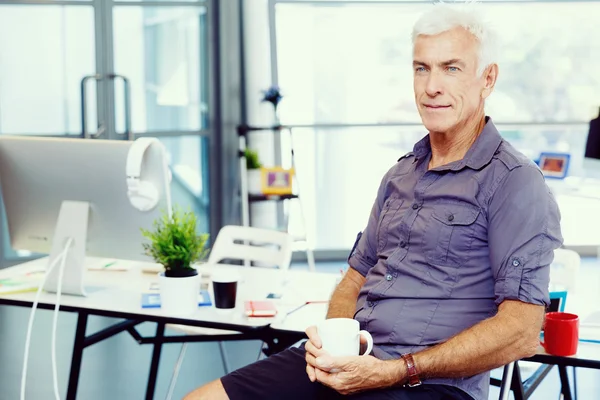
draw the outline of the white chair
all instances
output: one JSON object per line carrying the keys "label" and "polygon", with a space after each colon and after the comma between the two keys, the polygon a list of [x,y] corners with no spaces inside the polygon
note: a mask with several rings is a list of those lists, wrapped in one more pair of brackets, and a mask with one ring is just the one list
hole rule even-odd
{"label": "white chair", "polygon": [[[290,267],[292,252],[292,239],[290,235],[284,232],[252,227],[236,226],[229,225],[221,228],[211,249],[207,264],[219,264],[225,260],[236,260],[243,261],[246,267],[253,263],[257,266],[278,268],[286,270]],[[169,324],[165,327],[190,335],[240,335],[241,332],[172,324]],[[179,372],[187,347],[187,343],[183,342],[179,356],[175,366],[166,399],[171,399],[176,383]],[[219,347],[225,372],[228,373],[230,369],[227,361],[222,340],[219,340]]]}
{"label": "white chair", "polygon": [[554,250],[554,259],[550,271],[550,285],[564,288],[568,292],[572,292],[576,290],[576,283],[581,263],[581,259],[578,253],[572,250],[562,248]]}
{"label": "white chair", "polygon": [[228,259],[244,261],[246,266],[253,262],[283,269],[288,269],[291,263],[292,249],[292,237],[288,234],[284,232],[260,228],[228,225],[221,229],[213,246],[208,261],[209,264],[215,264]]}

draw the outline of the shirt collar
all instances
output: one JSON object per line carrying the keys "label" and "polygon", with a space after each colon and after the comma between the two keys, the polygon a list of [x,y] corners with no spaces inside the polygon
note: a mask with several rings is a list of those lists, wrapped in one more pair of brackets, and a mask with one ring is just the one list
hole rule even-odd
{"label": "shirt collar", "polygon": [[[466,166],[473,169],[479,169],[491,161],[492,157],[496,152],[502,141],[502,137],[493,123],[491,117],[486,117],[486,123],[481,133],[467,152],[462,160],[456,161],[441,167],[436,168],[436,170],[460,170]],[[431,153],[431,149],[429,135],[427,135],[414,145],[413,150],[416,159],[419,160],[427,156]]]}

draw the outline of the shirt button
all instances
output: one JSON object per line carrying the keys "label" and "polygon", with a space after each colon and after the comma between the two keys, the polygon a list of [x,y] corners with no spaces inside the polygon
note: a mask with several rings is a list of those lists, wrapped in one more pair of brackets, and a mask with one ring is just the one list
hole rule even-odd
{"label": "shirt button", "polygon": [[406,243],[405,241],[401,241],[399,245],[400,245],[401,249],[402,248],[406,247]]}
{"label": "shirt button", "polygon": [[413,209],[415,210],[419,208],[419,205],[416,203],[415,202],[412,206]]}
{"label": "shirt button", "polygon": [[391,281],[393,278],[391,274],[387,274],[386,276],[386,280],[389,281]]}
{"label": "shirt button", "polygon": [[454,219],[454,215],[450,214],[447,219],[448,219],[448,221],[452,222]]}
{"label": "shirt button", "polygon": [[515,259],[514,261],[513,259],[512,265],[516,267],[520,265],[520,262],[519,261]]}

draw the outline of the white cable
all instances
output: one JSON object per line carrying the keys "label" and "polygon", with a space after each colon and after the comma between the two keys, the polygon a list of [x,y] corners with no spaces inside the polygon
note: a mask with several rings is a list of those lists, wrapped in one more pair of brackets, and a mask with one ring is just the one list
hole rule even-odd
{"label": "white cable", "polygon": [[56,356],[56,344],[57,326],[60,303],[60,300],[62,288],[63,275],[69,249],[73,241],[73,238],[68,238],[62,257],[61,264],[59,270],[56,298],[53,318],[52,335],[52,345],[51,349],[52,367],[54,390],[56,400],[60,400],[60,396],[58,386],[58,376]]}
{"label": "white cable", "polygon": [[[58,262],[66,258],[66,254],[70,248],[66,245],[65,248],[48,267],[42,282],[38,288],[32,307],[28,324],[25,347],[22,374],[20,399],[25,400],[26,377],[27,373],[28,361],[30,342],[34,318],[41,293],[47,278]],[[70,246],[72,239],[69,239],[68,245]]]}

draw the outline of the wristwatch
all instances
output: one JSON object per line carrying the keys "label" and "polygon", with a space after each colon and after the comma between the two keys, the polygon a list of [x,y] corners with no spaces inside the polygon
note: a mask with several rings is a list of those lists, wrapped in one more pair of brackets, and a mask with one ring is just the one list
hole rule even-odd
{"label": "wristwatch", "polygon": [[422,382],[419,377],[418,373],[412,354],[408,353],[401,356],[405,362],[407,367],[408,377],[408,381],[407,385],[410,387],[420,386]]}

